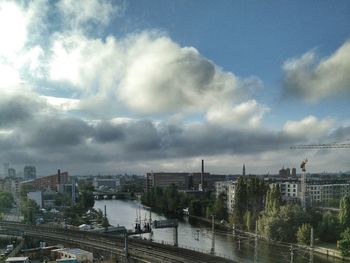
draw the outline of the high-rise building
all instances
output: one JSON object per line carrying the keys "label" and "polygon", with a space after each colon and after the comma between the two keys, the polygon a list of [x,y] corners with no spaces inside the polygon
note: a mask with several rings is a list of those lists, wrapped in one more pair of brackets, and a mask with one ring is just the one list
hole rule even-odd
{"label": "high-rise building", "polygon": [[243,164],[243,171],[242,175],[245,176],[246,175],[246,171],[245,164]]}
{"label": "high-rise building", "polygon": [[11,177],[16,177],[16,170],[13,168],[9,168],[8,171],[8,176]]}
{"label": "high-rise building", "polygon": [[296,168],[292,168],[292,174],[290,175],[295,176],[296,176]]}
{"label": "high-rise building", "polygon": [[35,166],[25,166],[24,169],[23,175],[25,180],[37,179],[36,178],[36,170]]}
{"label": "high-rise building", "polygon": [[4,170],[3,177],[7,177],[8,176],[9,164],[10,163],[4,163],[4,167],[3,165]]}

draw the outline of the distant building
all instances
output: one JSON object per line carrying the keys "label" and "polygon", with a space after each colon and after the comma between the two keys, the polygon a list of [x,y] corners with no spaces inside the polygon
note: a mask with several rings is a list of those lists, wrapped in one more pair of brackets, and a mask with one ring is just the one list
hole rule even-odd
{"label": "distant building", "polygon": [[227,196],[226,207],[227,205],[227,210],[228,214],[233,214],[234,208],[235,189],[235,182],[231,182],[228,186]]}
{"label": "distant building", "polygon": [[297,179],[274,179],[273,181],[269,181],[270,188],[274,185],[278,185],[280,190],[282,199],[286,201],[298,201],[300,197],[300,181]]}
{"label": "distant building", "polygon": [[47,190],[58,191],[60,187],[60,185],[68,184],[68,172],[65,172],[61,173],[58,169],[58,173],[53,175],[42,177],[35,179],[27,181],[25,181],[21,183],[21,187],[25,187],[27,186],[37,190],[41,190],[43,191]]}
{"label": "distant building", "polygon": [[8,176],[9,164],[10,163],[4,163],[3,169],[4,167],[3,177],[7,177]]}
{"label": "distant building", "polygon": [[[154,188],[159,187],[163,189],[165,189],[171,185],[173,184],[177,186],[179,190],[186,190],[188,189],[189,181],[189,173],[165,173],[162,172],[158,173],[147,173],[146,176],[146,180],[145,184],[146,191],[150,190]],[[198,185],[200,182],[200,173],[199,176],[199,181]]]}
{"label": "distant building", "polygon": [[36,191],[34,192],[28,192],[27,194],[27,198],[32,200],[41,208],[39,209],[43,208],[43,201],[42,192],[40,191]]}
{"label": "distant building", "polygon": [[9,168],[8,171],[8,176],[11,177],[16,177],[16,170],[13,168]]}
{"label": "distant building", "polygon": [[79,263],[92,263],[93,261],[93,253],[77,248],[71,248],[73,249],[67,248],[61,248],[63,249],[59,249],[53,250],[51,251],[57,255],[57,259],[77,259],[75,260]]}
{"label": "distant building", "polygon": [[28,257],[10,257],[6,259],[5,262],[6,263],[28,263],[30,262]]}
{"label": "distant building", "polygon": [[106,187],[109,188],[116,188],[120,186],[120,179],[115,179],[103,178],[95,177],[93,181],[93,184],[96,190],[97,189]]}
{"label": "distant building", "polygon": [[245,176],[246,175],[246,171],[245,164],[243,164],[243,168],[242,175]]}
{"label": "distant building", "polygon": [[34,166],[25,166],[23,172],[24,181],[25,180],[36,179],[36,167]]}

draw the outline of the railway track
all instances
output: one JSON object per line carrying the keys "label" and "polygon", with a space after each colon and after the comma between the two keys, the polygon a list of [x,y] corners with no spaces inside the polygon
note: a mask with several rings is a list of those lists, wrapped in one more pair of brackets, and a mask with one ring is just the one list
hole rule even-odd
{"label": "railway track", "polygon": [[[113,236],[106,234],[96,233],[74,230],[65,230],[60,228],[56,228],[41,226],[30,226],[18,223],[8,222],[0,222],[0,227],[23,232],[27,236],[58,241],[69,242],[74,244],[78,243],[85,246],[111,252],[112,253],[122,255],[124,254],[124,238],[117,236]],[[187,249],[174,247],[172,246],[155,243],[149,241],[129,238],[128,243],[128,247],[129,255],[144,262],[161,262],[184,263],[202,263],[206,262],[211,263],[232,263],[233,261],[215,256]]]}

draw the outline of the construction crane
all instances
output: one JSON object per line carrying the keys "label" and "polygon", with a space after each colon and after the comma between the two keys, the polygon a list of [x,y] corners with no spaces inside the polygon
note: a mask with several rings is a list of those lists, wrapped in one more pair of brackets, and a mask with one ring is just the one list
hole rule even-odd
{"label": "construction crane", "polygon": [[[323,144],[311,144],[295,145],[290,147],[290,149],[330,149],[328,148],[343,149],[350,148],[350,144],[348,143],[325,143]],[[300,166],[302,170],[301,179],[301,202],[304,209],[306,208],[310,200],[309,201],[309,196],[306,177],[306,165],[308,161],[307,159],[303,160]]]}
{"label": "construction crane", "polygon": [[311,144],[295,145],[290,147],[290,149],[318,149],[335,148],[339,148],[337,149],[346,148],[350,148],[350,144],[348,143],[327,143],[325,144]]}

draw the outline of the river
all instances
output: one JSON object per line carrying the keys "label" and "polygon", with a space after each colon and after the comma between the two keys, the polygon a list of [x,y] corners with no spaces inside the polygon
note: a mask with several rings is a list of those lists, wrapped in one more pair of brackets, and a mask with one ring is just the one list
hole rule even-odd
{"label": "river", "polygon": [[[107,216],[111,225],[116,226],[124,226],[128,229],[134,229],[137,213],[141,215],[141,219],[149,219],[149,211],[145,209],[136,201],[108,200],[99,200],[95,202],[94,208],[103,210],[106,204]],[[215,235],[215,251],[218,256],[224,256],[238,262],[254,263],[254,238],[242,238],[240,243],[231,233],[223,231],[217,231]],[[186,219],[179,222],[178,231],[178,242],[180,247],[189,247],[201,251],[209,252],[212,244],[211,227],[199,222],[190,222]],[[284,247],[273,245],[260,240],[258,242],[258,263],[287,263],[291,262],[291,255],[289,247]],[[173,244],[173,229],[155,229],[153,232],[153,240],[166,243]],[[294,263],[305,263],[310,262],[309,257],[309,253],[301,251],[294,251]],[[342,262],[341,260],[316,254],[314,254],[313,263],[338,263]],[[167,218],[159,214],[152,212],[152,220],[162,220]],[[149,239],[149,234],[145,234],[144,237]]]}

